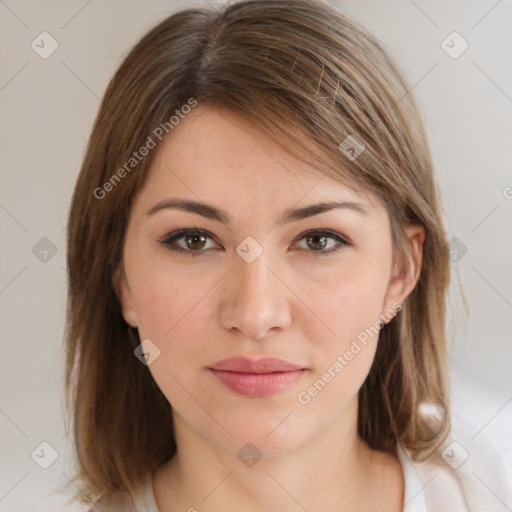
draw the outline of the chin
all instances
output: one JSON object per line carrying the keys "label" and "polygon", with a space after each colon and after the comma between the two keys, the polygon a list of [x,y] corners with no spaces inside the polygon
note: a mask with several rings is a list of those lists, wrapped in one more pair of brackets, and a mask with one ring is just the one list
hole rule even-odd
{"label": "chin", "polygon": [[[219,427],[214,429],[205,428],[205,435],[217,444],[240,457],[246,451],[254,450],[261,453],[263,457],[275,457],[292,452],[308,442],[315,436],[315,425],[309,425],[307,420],[295,404],[289,404],[270,411],[262,403],[262,406],[244,410],[238,408],[236,413],[226,414],[227,419],[223,424],[233,437],[229,436],[224,430]],[[217,417],[212,409],[212,414]]]}

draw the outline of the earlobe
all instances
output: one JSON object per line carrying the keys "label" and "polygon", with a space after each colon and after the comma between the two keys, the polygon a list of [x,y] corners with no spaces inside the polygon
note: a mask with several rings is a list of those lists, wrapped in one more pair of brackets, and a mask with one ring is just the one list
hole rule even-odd
{"label": "earlobe", "polygon": [[422,225],[415,224],[410,224],[405,229],[405,234],[404,247],[398,252],[399,256],[395,262],[384,303],[384,309],[381,315],[386,324],[395,316],[397,309],[397,304],[402,305],[410,294],[414,289],[419,279],[421,273],[422,263],[423,248],[425,237],[425,231]]}
{"label": "earlobe", "polygon": [[120,265],[116,270],[114,274],[113,281],[114,289],[120,302],[123,316],[127,324],[134,328],[138,327],[138,321],[133,299],[125,274],[124,268]]}

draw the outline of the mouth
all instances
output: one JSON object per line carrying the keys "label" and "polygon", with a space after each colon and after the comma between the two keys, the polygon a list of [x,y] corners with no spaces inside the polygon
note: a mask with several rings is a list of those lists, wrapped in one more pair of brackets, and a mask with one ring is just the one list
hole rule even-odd
{"label": "mouth", "polygon": [[217,362],[207,369],[226,387],[237,394],[246,396],[259,397],[272,395],[288,387],[298,380],[308,369],[287,361],[269,357],[257,360],[241,357],[236,357]]}

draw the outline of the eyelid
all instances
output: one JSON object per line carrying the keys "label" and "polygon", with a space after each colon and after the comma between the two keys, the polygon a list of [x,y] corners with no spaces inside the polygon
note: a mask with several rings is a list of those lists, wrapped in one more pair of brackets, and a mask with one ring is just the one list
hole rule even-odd
{"label": "eyelid", "polygon": [[326,228],[315,228],[306,230],[301,233],[295,238],[294,242],[303,238],[307,235],[326,234],[335,239],[339,239],[340,242],[349,245],[354,245],[349,238],[342,234],[333,230]]}

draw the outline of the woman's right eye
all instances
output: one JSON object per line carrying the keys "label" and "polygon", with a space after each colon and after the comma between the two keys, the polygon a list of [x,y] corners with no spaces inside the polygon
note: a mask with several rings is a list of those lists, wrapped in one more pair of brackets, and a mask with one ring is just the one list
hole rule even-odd
{"label": "woman's right eye", "polygon": [[[182,229],[169,234],[164,239],[160,241],[165,247],[172,251],[182,254],[193,256],[198,256],[206,252],[206,249],[212,249],[215,247],[206,247],[208,239],[213,241],[212,235],[203,230],[197,229]],[[183,240],[180,245],[176,242]]]}

